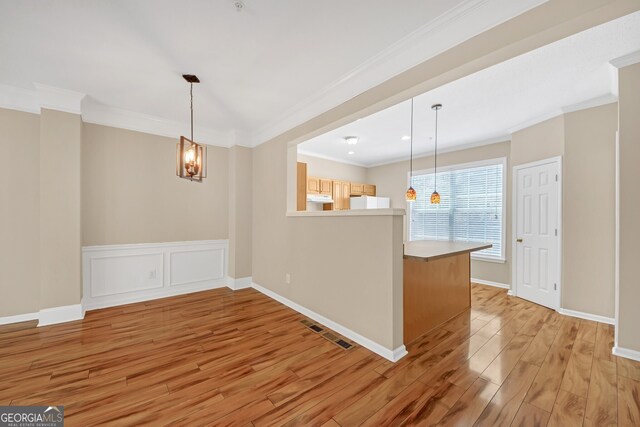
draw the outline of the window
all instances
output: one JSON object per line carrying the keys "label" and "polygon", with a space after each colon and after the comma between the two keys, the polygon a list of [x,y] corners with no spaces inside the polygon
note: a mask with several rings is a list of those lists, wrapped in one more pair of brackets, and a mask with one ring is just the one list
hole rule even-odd
{"label": "window", "polygon": [[485,250],[472,253],[473,258],[501,261],[505,261],[504,242],[504,215],[503,204],[505,189],[504,173],[506,158],[501,158],[482,162],[439,168],[437,175],[437,189],[441,197],[441,204],[435,205],[430,204],[430,196],[434,188],[434,174],[432,170],[414,172],[411,184],[418,194],[416,201],[409,204],[409,240],[442,240],[484,242],[491,243],[493,247]]}

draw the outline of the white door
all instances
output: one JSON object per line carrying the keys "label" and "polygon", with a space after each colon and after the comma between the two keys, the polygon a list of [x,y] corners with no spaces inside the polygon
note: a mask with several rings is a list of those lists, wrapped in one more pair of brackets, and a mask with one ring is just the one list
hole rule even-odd
{"label": "white door", "polygon": [[559,282],[560,266],[559,235],[560,159],[554,159],[547,162],[538,162],[534,164],[519,166],[515,168],[516,203],[515,222],[515,279],[517,296],[554,309],[559,309]]}

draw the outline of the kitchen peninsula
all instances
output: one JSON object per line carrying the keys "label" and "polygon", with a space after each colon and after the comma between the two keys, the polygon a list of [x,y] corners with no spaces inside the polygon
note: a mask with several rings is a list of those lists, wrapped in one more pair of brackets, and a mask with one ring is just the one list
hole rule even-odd
{"label": "kitchen peninsula", "polygon": [[405,345],[442,323],[459,314],[470,307],[470,252],[491,248],[492,244],[462,242],[421,240],[404,243],[403,270],[404,339]]}

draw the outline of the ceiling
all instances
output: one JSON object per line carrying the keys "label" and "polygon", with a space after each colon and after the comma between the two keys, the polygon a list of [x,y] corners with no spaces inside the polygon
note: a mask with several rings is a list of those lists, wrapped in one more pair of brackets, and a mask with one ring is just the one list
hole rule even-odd
{"label": "ceiling", "polygon": [[[513,132],[565,112],[615,101],[617,97],[617,73],[609,61],[640,50],[640,12],[636,12],[509,60],[445,85],[414,98],[414,156],[432,154],[434,147],[435,114],[430,108],[433,103],[443,103],[443,108],[439,113],[438,150],[448,151],[478,145],[508,140]],[[401,138],[410,134],[410,101],[406,101],[304,142],[298,146],[300,152],[368,167],[409,158],[410,142]],[[344,136],[359,136],[358,145],[349,145],[344,142]]]}
{"label": "ceiling", "polygon": [[245,7],[239,13],[231,0],[0,0],[0,85],[32,91],[37,83],[87,95],[92,104],[113,107],[130,122],[140,118],[188,123],[189,114],[188,86],[179,75],[185,73],[197,74],[202,83],[194,87],[196,125],[204,128],[241,136],[240,145],[256,145],[471,37],[542,3],[547,0],[405,0],[401,3],[382,0],[269,0],[244,0]]}

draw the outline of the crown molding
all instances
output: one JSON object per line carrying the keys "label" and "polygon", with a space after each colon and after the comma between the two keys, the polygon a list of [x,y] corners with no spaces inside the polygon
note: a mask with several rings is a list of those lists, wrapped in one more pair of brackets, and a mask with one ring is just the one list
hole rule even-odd
{"label": "crown molding", "polygon": [[544,3],[549,0],[522,0],[515,2],[511,0],[467,0],[426,24],[358,66],[321,90],[282,114],[278,119],[272,121],[253,133],[251,146],[255,147],[341,104],[401,73],[477,35],[503,23]]}
{"label": "crown molding", "polygon": [[562,113],[566,114],[586,109],[593,108],[614,103],[618,101],[618,96],[611,94],[607,94],[602,96],[598,97],[582,102],[568,106],[562,107]]}
{"label": "crown molding", "polygon": [[639,63],[640,63],[640,50],[639,50],[615,59],[611,60],[610,63],[613,66],[618,69],[622,68]]}
{"label": "crown molding", "polygon": [[[465,143],[446,148],[440,149],[438,150],[438,154],[442,154],[460,151],[490,145],[507,142],[510,142],[510,135],[507,134],[487,139]],[[373,163],[364,167],[372,168],[410,160],[410,155],[397,157],[381,162]],[[414,162],[418,159],[426,158],[435,155],[435,150],[429,150],[413,157]]]}
{"label": "crown molding", "polygon": [[0,108],[8,109],[38,114],[40,113],[40,105],[37,93],[33,90],[25,89],[7,85],[0,84]]}
{"label": "crown molding", "polygon": [[311,152],[306,150],[302,150],[298,149],[297,154],[301,155],[320,159],[354,166],[367,168],[368,166],[366,164],[360,163],[354,161],[350,161],[334,157],[328,156],[322,154]]}
{"label": "crown molding", "polygon": [[[87,96],[82,104],[82,117],[84,122],[146,133],[174,138],[178,138],[189,130],[189,124],[144,114],[99,103]],[[194,132],[197,142],[208,145],[228,148],[234,145],[230,133],[194,125]]]}
{"label": "crown molding", "polygon": [[76,114],[81,114],[81,103],[86,94],[70,90],[59,88],[38,83],[34,83],[39,101],[39,105],[40,109],[48,109],[61,111]]}

